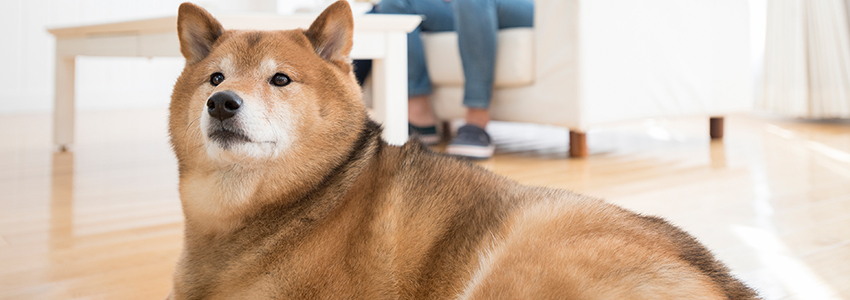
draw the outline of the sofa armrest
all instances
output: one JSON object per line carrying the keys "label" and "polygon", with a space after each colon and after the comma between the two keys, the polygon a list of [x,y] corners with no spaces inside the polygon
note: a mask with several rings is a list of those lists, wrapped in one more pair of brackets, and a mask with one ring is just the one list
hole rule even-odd
{"label": "sofa armrest", "polygon": [[583,124],[588,125],[652,117],[699,115],[709,116],[750,110],[753,104],[752,77],[750,66],[748,2],[738,0],[665,0],[643,1],[617,0],[585,0],[579,4],[579,85]]}
{"label": "sofa armrest", "polygon": [[579,0],[536,0],[535,5],[534,27],[535,33],[535,55],[536,77],[540,78],[559,73],[564,69],[568,69],[577,63],[578,55],[579,25]]}

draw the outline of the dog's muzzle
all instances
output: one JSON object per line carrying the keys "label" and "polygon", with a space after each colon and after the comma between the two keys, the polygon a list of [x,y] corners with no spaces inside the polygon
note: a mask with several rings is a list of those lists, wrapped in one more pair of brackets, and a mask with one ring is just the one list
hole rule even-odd
{"label": "dog's muzzle", "polygon": [[207,111],[210,116],[221,121],[228,119],[236,115],[241,107],[243,102],[241,98],[234,92],[229,90],[217,92],[210,97],[207,102]]}
{"label": "dog's muzzle", "polygon": [[213,141],[218,142],[221,147],[228,148],[235,144],[253,142],[239,126],[238,118],[233,118],[239,111],[243,105],[243,100],[233,91],[227,90],[214,93],[208,100],[206,104],[207,108],[207,112],[211,118],[209,126],[209,130],[208,137]]}

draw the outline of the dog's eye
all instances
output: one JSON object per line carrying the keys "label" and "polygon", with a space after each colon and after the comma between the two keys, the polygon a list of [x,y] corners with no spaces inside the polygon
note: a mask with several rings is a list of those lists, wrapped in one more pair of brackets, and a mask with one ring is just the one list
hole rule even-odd
{"label": "dog's eye", "polygon": [[217,86],[222,83],[225,79],[224,75],[222,73],[218,72],[211,74],[210,77],[209,81],[211,85],[216,86]]}
{"label": "dog's eye", "polygon": [[291,79],[285,74],[281,73],[277,73],[270,79],[270,83],[276,86],[281,87],[288,85],[291,81]]}

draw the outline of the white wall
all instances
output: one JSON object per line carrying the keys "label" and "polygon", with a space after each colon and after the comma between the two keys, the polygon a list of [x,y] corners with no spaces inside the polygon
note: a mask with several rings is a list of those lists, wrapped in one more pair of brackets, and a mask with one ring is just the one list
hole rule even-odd
{"label": "white wall", "polygon": [[[0,0],[0,78],[0,113],[41,112],[53,110],[53,55],[54,40],[45,30],[50,27],[88,24],[163,16],[176,14],[177,8],[182,0]],[[182,58],[118,58],[84,57],[77,60],[77,108],[81,110],[151,107],[167,107],[172,86],[183,65]],[[260,10],[276,10],[282,13],[289,13],[311,7],[315,9],[327,4],[329,0],[194,0],[199,4],[214,12]],[[760,61],[761,48],[756,46],[763,42],[763,16],[754,23],[753,44],[755,62]],[[751,14],[761,16],[765,0],[751,0]]]}
{"label": "white wall", "polygon": [[762,97],[763,89],[762,90],[763,76],[764,54],[765,49],[767,10],[767,0],[749,0],[750,28],[750,33],[751,67],[754,87],[755,99]]}
{"label": "white wall", "polygon": [[[49,27],[86,24],[163,16],[176,13],[180,0],[159,0],[139,1],[117,0],[0,0],[0,39],[3,45],[0,49],[0,113],[47,111],[52,109],[53,82],[54,40],[45,30]],[[78,60],[77,77],[77,107],[81,109],[99,109],[167,106],[170,88],[182,68],[182,61],[178,59],[126,59],[85,57]]]}
{"label": "white wall", "polygon": [[[0,76],[0,113],[43,112],[53,110],[53,86],[54,38],[45,30],[50,27],[81,25],[175,15],[181,0],[0,0]],[[77,60],[76,106],[79,110],[136,108],[147,107],[167,107],[172,87],[183,66],[181,58],[136,58],[82,57]],[[194,0],[199,4],[214,12],[233,11],[275,11],[278,2],[291,0]]]}

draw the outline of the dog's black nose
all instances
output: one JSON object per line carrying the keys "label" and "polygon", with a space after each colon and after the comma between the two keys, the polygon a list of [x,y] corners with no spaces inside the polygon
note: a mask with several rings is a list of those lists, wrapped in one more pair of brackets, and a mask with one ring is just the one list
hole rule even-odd
{"label": "dog's black nose", "polygon": [[208,112],[212,118],[216,118],[223,121],[234,116],[240,108],[242,104],[242,100],[235,92],[227,90],[215,93],[207,101]]}

